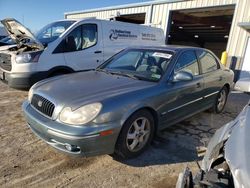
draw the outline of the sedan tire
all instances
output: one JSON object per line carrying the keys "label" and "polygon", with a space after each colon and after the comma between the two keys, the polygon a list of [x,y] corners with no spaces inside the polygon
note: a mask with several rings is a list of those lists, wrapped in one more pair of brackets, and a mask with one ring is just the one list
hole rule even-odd
{"label": "sedan tire", "polygon": [[147,147],[152,140],[154,133],[155,130],[154,119],[152,115],[149,111],[145,110],[141,110],[136,112],[127,119],[123,126],[119,136],[116,143],[114,156],[116,157],[120,157],[124,159],[131,158],[135,157],[141,154]]}
{"label": "sedan tire", "polygon": [[227,87],[225,85],[220,91],[217,96],[215,102],[213,109],[214,112],[217,113],[221,113],[223,110],[226,104],[228,95],[229,92]]}

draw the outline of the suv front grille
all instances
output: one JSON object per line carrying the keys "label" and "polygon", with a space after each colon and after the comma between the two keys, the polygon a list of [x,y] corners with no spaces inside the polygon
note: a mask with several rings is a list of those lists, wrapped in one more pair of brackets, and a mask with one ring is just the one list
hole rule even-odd
{"label": "suv front grille", "polygon": [[10,54],[0,53],[0,67],[5,70],[10,71],[11,71],[12,67],[11,60],[11,56]]}
{"label": "suv front grille", "polygon": [[52,116],[55,106],[53,103],[41,96],[36,94],[34,94],[31,101],[31,105],[40,112],[44,114],[49,117],[53,117]]}

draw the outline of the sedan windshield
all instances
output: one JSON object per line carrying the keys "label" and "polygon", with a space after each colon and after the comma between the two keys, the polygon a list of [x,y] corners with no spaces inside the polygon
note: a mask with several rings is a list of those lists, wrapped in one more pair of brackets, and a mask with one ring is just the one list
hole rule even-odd
{"label": "sedan windshield", "polygon": [[42,28],[36,35],[36,37],[41,43],[46,45],[47,44],[54,41],[55,40],[69,27],[76,21],[72,21],[68,20],[70,21],[60,21],[49,24]]}
{"label": "sedan windshield", "polygon": [[136,49],[132,50],[127,50],[122,52],[118,54],[112,58],[106,63],[98,69],[113,74],[117,74],[137,79],[152,81],[159,81],[167,69],[171,59],[173,55],[173,52],[162,51],[148,50],[141,50]]}

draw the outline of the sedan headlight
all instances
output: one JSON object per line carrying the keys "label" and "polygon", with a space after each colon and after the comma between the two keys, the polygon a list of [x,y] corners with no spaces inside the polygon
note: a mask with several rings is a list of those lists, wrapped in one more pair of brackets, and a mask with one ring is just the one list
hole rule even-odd
{"label": "sedan headlight", "polygon": [[16,62],[19,63],[27,63],[38,62],[40,56],[43,51],[35,51],[37,52],[26,53],[22,53],[16,56]]}
{"label": "sedan headlight", "polygon": [[99,113],[101,111],[102,105],[101,103],[93,103],[81,107],[73,111],[72,110],[70,107],[67,107],[62,110],[59,116],[59,120],[64,123],[72,125],[82,125],[87,123],[94,119]]}
{"label": "sedan headlight", "polygon": [[33,95],[33,88],[32,86],[29,90],[28,97],[28,101],[31,102]]}

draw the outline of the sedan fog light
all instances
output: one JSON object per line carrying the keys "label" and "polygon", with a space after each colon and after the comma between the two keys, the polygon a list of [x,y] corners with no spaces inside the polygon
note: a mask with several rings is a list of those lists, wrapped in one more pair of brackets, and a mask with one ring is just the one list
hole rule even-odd
{"label": "sedan fog light", "polygon": [[69,151],[74,152],[79,152],[80,150],[80,148],[79,147],[75,145],[65,144],[65,148]]}

